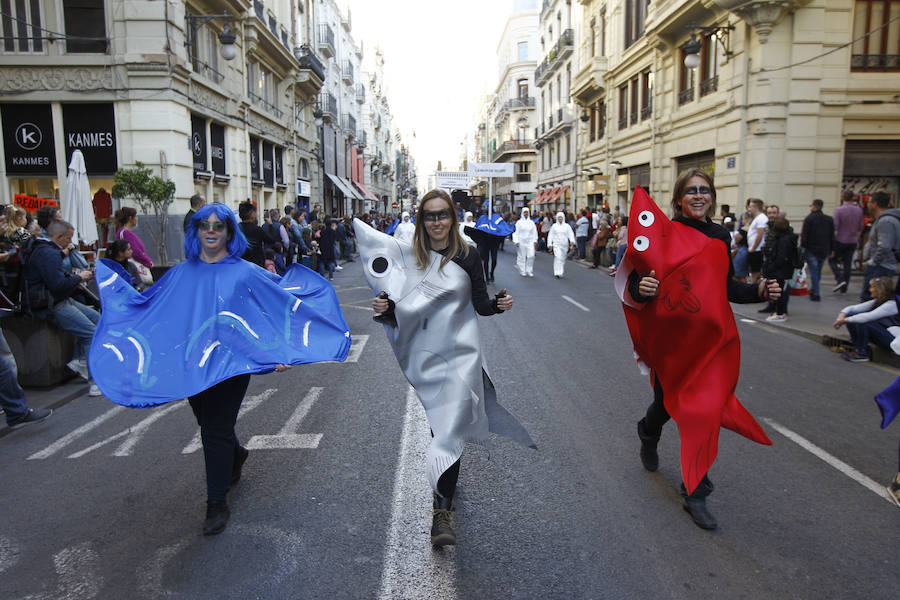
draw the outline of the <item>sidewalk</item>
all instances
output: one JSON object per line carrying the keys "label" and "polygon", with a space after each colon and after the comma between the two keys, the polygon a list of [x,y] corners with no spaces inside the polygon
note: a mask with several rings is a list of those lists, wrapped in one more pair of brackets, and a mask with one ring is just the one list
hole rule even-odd
{"label": "sidewalk", "polygon": [[[847,293],[836,293],[832,292],[836,282],[830,268],[826,265],[823,269],[820,290],[821,301],[817,302],[810,301],[809,296],[792,296],[787,308],[788,320],[783,322],[766,322],[767,314],[757,312],[766,305],[762,303],[746,304],[731,304],[736,318],[751,319],[775,328],[779,328],[806,338],[832,347],[845,345],[849,348],[850,338],[845,326],[835,331],[833,324],[839,312],[847,306],[859,303],[862,280],[862,275],[854,272]],[[879,347],[873,346],[872,361],[900,368],[900,356]],[[589,261],[570,261],[585,268],[590,266]],[[601,267],[598,272],[606,274],[610,269]]]}
{"label": "sidewalk", "polygon": [[[89,387],[85,381],[78,377],[74,377],[67,382],[54,386],[43,388],[25,388],[25,395],[29,408],[49,408],[55,410],[71,401],[87,394]],[[5,415],[0,420],[0,439],[15,431],[6,426]],[[27,427],[41,427],[37,425],[30,425]]]}

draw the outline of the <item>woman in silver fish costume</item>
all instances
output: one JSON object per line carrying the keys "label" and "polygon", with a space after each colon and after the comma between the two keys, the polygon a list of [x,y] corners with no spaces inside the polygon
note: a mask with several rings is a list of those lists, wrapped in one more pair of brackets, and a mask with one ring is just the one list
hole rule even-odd
{"label": "woman in silver fish costume", "polygon": [[493,298],[488,295],[480,258],[460,237],[455,209],[449,196],[441,190],[431,190],[420,201],[413,245],[402,244],[356,220],[354,229],[368,284],[378,295],[371,305],[381,321],[403,372],[416,391],[425,409],[434,438],[428,450],[428,476],[434,493],[431,541],[436,547],[455,543],[452,500],[459,473],[461,455],[466,442],[486,443],[490,432],[503,435],[530,447],[535,446],[525,428],[497,402],[494,387],[483,365],[476,313],[487,316],[511,310],[514,298],[502,292]]}

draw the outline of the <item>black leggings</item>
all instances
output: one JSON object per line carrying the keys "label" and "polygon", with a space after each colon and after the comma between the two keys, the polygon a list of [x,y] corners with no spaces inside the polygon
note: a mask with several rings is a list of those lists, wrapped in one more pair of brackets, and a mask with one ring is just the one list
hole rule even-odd
{"label": "black leggings", "polygon": [[221,382],[188,399],[201,430],[201,438],[205,461],[208,500],[224,502],[229,488],[232,472],[233,464],[240,447],[240,443],[234,429],[239,410],[250,381],[250,374],[233,377]]}
{"label": "black leggings", "polygon": [[[671,417],[665,408],[663,400],[663,391],[658,378],[654,372],[654,400],[648,408],[644,420],[644,430],[647,435],[658,439],[661,435],[663,426],[669,421]],[[703,490],[711,490],[712,484],[707,475],[704,475],[703,479],[691,495],[699,497],[709,494]]]}
{"label": "black leggings", "polygon": [[[437,488],[441,496],[452,499],[457,485],[461,461],[461,457],[451,465],[439,478]],[[433,429],[431,432],[431,437],[434,438]]]}
{"label": "black leggings", "polygon": [[[496,267],[498,254],[499,243],[484,243],[477,246],[482,259],[485,276],[486,279],[493,278],[494,271]],[[489,260],[491,264],[489,269]]]}

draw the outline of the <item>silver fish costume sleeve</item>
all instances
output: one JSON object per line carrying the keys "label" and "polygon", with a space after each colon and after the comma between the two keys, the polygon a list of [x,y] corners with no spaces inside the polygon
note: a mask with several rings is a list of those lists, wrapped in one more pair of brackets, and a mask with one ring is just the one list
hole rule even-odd
{"label": "silver fish costume sleeve", "polygon": [[439,270],[442,256],[434,251],[427,269],[419,269],[410,246],[382,233],[355,218],[354,229],[367,283],[377,295],[384,290],[395,304],[396,326],[385,324],[385,331],[404,374],[415,390],[424,408],[434,437],[428,451],[428,480],[436,493],[440,475],[460,457],[466,442],[486,444],[489,433],[499,434],[532,448],[536,447],[529,434],[517,419],[497,402],[495,388],[484,366],[475,311],[471,301],[471,281],[465,270],[451,261]]}

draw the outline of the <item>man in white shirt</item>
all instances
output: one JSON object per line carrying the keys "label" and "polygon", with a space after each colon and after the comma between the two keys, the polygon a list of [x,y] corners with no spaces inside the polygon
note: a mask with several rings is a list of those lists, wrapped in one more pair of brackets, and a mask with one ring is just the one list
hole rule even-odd
{"label": "man in white shirt", "polygon": [[586,243],[588,239],[589,228],[590,222],[587,217],[587,209],[581,209],[580,217],[576,222],[576,230],[575,230],[577,250],[577,260],[583,260],[586,258]]}
{"label": "man in white shirt", "polygon": [[752,282],[757,283],[760,277],[763,259],[763,244],[768,223],[768,219],[764,211],[764,205],[762,200],[757,198],[752,198],[748,200],[748,209],[751,215],[752,219],[747,231],[748,251],[748,265]]}

